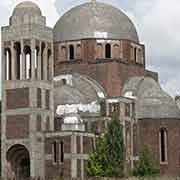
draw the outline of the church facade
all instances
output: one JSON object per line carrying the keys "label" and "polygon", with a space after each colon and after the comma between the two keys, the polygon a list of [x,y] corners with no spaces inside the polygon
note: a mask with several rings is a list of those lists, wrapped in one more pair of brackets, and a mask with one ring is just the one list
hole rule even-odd
{"label": "church facade", "polygon": [[124,139],[126,150],[126,160],[127,168],[133,169],[139,159],[139,153],[144,146],[148,146],[160,167],[161,175],[177,176],[180,169],[180,110],[175,100],[162,90],[158,82],[158,73],[146,70],[145,53],[145,46],[141,44],[135,27],[131,20],[119,9],[108,4],[96,2],[85,3],[66,12],[57,22],[53,29],[46,26],[46,19],[37,5],[29,1],[25,1],[16,6],[9,20],[9,25],[2,27],[2,105],[1,132],[1,177],[20,180],[32,177],[36,179],[51,180],[60,177],[67,179],[76,178],[85,179],[87,175],[86,171],[88,156],[94,150],[96,137],[105,131],[108,123],[111,119],[113,113],[118,113],[120,122],[123,126]]}

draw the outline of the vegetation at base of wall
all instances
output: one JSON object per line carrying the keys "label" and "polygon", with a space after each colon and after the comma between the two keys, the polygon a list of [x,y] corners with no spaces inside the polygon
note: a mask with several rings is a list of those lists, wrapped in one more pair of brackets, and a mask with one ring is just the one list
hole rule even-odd
{"label": "vegetation at base of wall", "polygon": [[87,171],[89,176],[100,177],[123,177],[124,175],[124,167],[125,161],[124,156],[125,158],[125,152],[123,136],[123,129],[122,125],[121,125],[117,115],[113,115],[112,121],[108,124],[108,127],[106,133],[97,138],[96,143],[96,148],[94,152],[89,156]]}
{"label": "vegetation at base of wall", "polygon": [[149,149],[147,148],[149,147],[144,147],[141,152],[140,154],[140,158],[136,167],[133,172],[134,176],[141,177],[152,177],[159,176],[160,172],[160,169],[157,164],[153,158],[153,157]]}

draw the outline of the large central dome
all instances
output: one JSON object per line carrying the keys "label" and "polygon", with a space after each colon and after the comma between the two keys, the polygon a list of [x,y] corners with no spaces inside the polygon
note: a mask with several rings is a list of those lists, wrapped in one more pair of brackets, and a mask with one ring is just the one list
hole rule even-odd
{"label": "large central dome", "polygon": [[134,25],[128,17],[120,10],[110,5],[96,2],[97,3],[86,3],[79,6],[73,8],[61,17],[56,24],[54,28],[54,41],[60,41],[75,40],[92,38],[115,39],[124,39],[133,41],[138,43],[139,39]]}

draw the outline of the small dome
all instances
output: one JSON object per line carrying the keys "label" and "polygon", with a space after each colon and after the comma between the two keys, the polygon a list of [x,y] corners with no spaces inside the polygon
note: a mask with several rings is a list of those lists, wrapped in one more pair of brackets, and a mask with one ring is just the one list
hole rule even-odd
{"label": "small dome", "polygon": [[128,17],[119,9],[107,4],[97,2],[95,3],[86,3],[75,7],[66,13],[59,19],[54,28],[54,41],[60,41],[75,40],[92,38],[115,39],[125,39],[139,43],[139,39],[134,25]]}
{"label": "small dome", "polygon": [[132,91],[134,96],[136,97],[136,110],[137,118],[141,119],[146,118],[156,119],[159,118],[170,118],[168,119],[176,118],[180,119],[180,111],[172,97],[170,97],[167,93],[163,91],[159,84],[153,79],[148,77],[133,77],[126,81],[126,82],[123,89],[123,93],[125,94],[130,91]]}
{"label": "small dome", "polygon": [[29,1],[25,1],[21,3],[16,6],[13,12],[12,16],[23,16],[28,14],[29,15],[37,16],[41,16],[42,14],[40,9],[37,4],[34,3]]}
{"label": "small dome", "polygon": [[85,96],[77,89],[73,87],[67,86],[66,85],[59,88],[56,88],[55,91],[55,104],[57,105],[62,104],[60,105],[72,104],[76,104],[83,103],[83,104],[87,103],[87,100]]}

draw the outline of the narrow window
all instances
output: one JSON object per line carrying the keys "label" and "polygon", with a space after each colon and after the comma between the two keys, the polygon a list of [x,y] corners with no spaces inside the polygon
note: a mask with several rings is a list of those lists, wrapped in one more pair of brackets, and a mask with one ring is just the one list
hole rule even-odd
{"label": "narrow window", "polygon": [[62,140],[60,143],[60,162],[63,163],[64,161],[64,144]]}
{"label": "narrow window", "polygon": [[67,47],[63,46],[61,48],[61,55],[62,61],[65,61],[67,59],[66,56],[66,48]]}
{"label": "narrow window", "polygon": [[42,115],[37,115],[37,122],[36,127],[37,131],[41,131],[42,130],[41,121],[42,123],[41,116]]}
{"label": "narrow window", "polygon": [[36,46],[35,53],[35,77],[37,80],[38,72],[38,48]]}
{"label": "narrow window", "polygon": [[16,56],[17,60],[16,64],[17,62],[16,66],[17,70],[16,68],[17,74],[17,80],[20,80],[21,76],[21,54],[20,56],[19,52],[17,52],[17,58]]}
{"label": "narrow window", "polygon": [[105,49],[105,58],[111,58],[111,45],[110,44],[106,44]]}
{"label": "narrow window", "polygon": [[96,57],[99,58],[103,58],[103,48],[102,44],[98,43],[97,45],[96,52]]}
{"label": "narrow window", "polygon": [[136,63],[137,60],[137,48],[134,48],[134,59]]}
{"label": "narrow window", "polygon": [[71,45],[69,47],[69,56],[70,60],[73,60],[74,58],[74,47],[75,46]]}
{"label": "narrow window", "polygon": [[51,61],[51,50],[49,48],[48,52],[48,56],[47,65],[47,80],[51,79],[50,78],[50,74],[51,70],[50,72],[51,65],[50,67]]}
{"label": "narrow window", "polygon": [[46,99],[46,109],[49,109],[50,107],[50,91],[48,90],[46,90],[46,94],[45,99],[46,97],[45,101]]}
{"label": "narrow window", "polygon": [[46,59],[43,59],[47,57],[44,56],[46,52],[45,53],[46,48],[45,50],[45,45],[46,44],[42,43],[41,48],[41,80],[44,80],[44,67],[45,69],[44,64],[44,60]]}
{"label": "narrow window", "polygon": [[46,120],[46,131],[49,131],[50,129],[50,122],[49,115]]}
{"label": "narrow window", "polygon": [[160,157],[161,163],[163,163],[167,162],[167,130],[163,128],[163,129],[160,130]]}
{"label": "narrow window", "polygon": [[41,90],[40,88],[37,88],[37,107],[40,108],[41,108],[42,104],[42,97],[41,99],[42,95]]}
{"label": "narrow window", "polygon": [[52,150],[53,148],[53,163],[57,163],[57,143],[58,142],[54,141],[52,147],[53,145]]}

